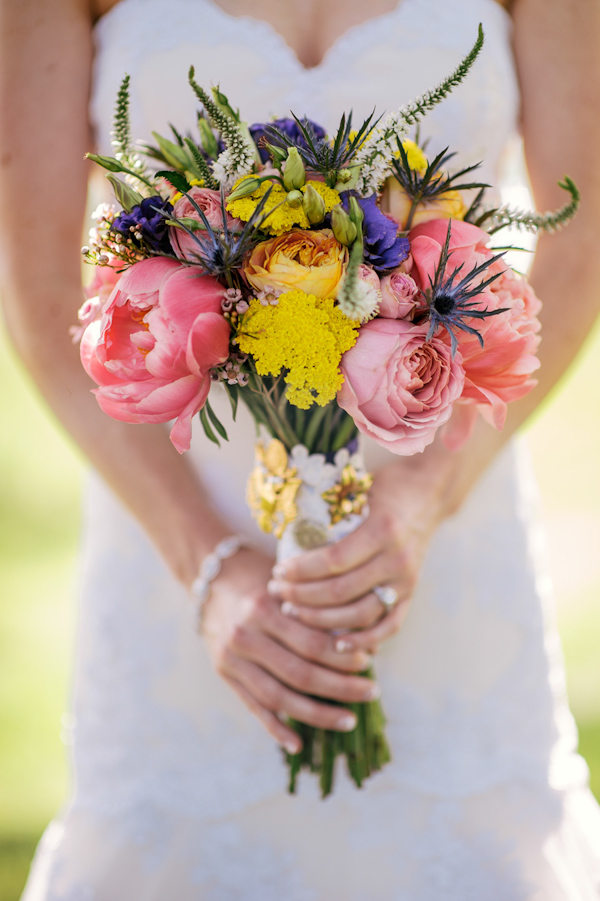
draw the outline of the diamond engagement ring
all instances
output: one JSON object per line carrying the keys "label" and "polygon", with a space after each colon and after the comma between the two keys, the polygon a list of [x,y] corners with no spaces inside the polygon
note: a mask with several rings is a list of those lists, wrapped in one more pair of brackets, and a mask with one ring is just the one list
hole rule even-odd
{"label": "diamond engagement ring", "polygon": [[387,613],[389,612],[395,607],[398,602],[399,598],[398,592],[391,586],[375,586],[372,590],[384,607]]}

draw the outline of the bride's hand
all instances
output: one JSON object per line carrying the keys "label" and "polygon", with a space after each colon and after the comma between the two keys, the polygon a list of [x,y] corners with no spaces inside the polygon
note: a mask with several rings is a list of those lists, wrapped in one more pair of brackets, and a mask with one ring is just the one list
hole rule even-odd
{"label": "bride's hand", "polygon": [[313,696],[349,703],[370,700],[378,695],[378,688],[369,680],[354,674],[368,668],[371,657],[363,650],[336,651],[335,637],[282,615],[279,600],[267,592],[266,586],[271,574],[272,560],[253,550],[243,549],[227,562],[218,578],[213,582],[203,618],[203,632],[214,667],[275,739],[291,753],[297,753],[301,747],[299,736],[279,718],[283,715],[320,728],[349,731],[355,727],[356,717],[346,709],[316,700]]}
{"label": "bride's hand", "polygon": [[[338,542],[290,559],[274,568],[268,591],[283,599],[282,612],[296,622],[325,630],[352,630],[337,639],[336,645],[341,653],[360,648],[375,652],[383,641],[398,631],[406,615],[430,539],[442,517],[439,484],[412,465],[395,461],[377,472],[369,496],[370,513],[367,519],[357,530]],[[373,590],[377,586],[394,589],[398,600],[389,612]]]}

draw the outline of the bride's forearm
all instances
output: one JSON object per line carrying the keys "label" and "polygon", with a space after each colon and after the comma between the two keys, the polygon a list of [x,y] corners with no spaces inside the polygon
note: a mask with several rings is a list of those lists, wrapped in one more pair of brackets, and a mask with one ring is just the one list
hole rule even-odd
{"label": "bride's forearm", "polygon": [[207,503],[202,486],[187,459],[179,457],[171,445],[165,427],[117,423],[102,412],[91,392],[93,385],[81,367],[77,348],[71,344],[68,331],[82,302],[80,251],[89,165],[83,156],[92,146],[87,115],[93,48],[88,0],[58,0],[42,5],[33,0],[10,0],[0,10],[0,132],[3,141],[0,156],[0,291],[11,338],[38,386],[69,433],[142,524],[177,577],[188,585],[195,577],[199,561],[229,530]]}
{"label": "bride's forearm", "polygon": [[[189,584],[197,574],[199,562],[231,530],[210,506],[199,478],[186,457],[178,455],[168,438],[168,431],[163,425],[133,425],[115,421],[102,412],[91,392],[93,385],[81,367],[77,349],[67,338],[68,316],[64,311],[70,306],[62,295],[62,304],[56,303],[51,328],[26,322],[23,311],[29,307],[13,295],[6,307],[9,330],[19,353],[43,395],[63,425],[95,467],[140,522],[176,576],[185,584]],[[52,306],[53,297],[45,297],[46,310]]]}
{"label": "bride's forearm", "polygon": [[[392,464],[401,479],[408,478],[421,484],[424,491],[432,496],[431,513],[435,521],[440,521],[458,510],[482,474],[513,435],[527,421],[558,383],[588,337],[600,310],[600,257],[594,247],[600,236],[595,220],[586,222],[585,215],[560,234],[541,237],[530,277],[531,283],[544,305],[540,317],[542,339],[539,349],[540,369],[534,374],[537,384],[531,392],[520,400],[509,403],[505,427],[499,432],[479,417],[470,438],[459,451],[449,451],[445,445],[442,431],[424,452],[409,458],[399,458]],[[460,415],[460,406],[454,413]]]}

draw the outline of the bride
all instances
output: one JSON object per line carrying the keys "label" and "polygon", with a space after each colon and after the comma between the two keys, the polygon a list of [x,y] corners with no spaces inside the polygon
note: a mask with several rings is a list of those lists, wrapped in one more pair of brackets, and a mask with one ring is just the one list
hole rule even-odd
{"label": "bride", "polygon": [[[600,135],[600,8],[585,0],[517,0],[509,10],[495,0],[152,0],[18,0],[7,0],[1,13],[0,204],[3,297],[10,334],[44,396],[95,467],[88,487],[75,705],[73,796],[40,845],[24,897],[28,901],[113,901],[261,899],[386,901],[593,901],[600,894],[600,814],[589,790],[565,696],[552,614],[540,574],[526,477],[510,438],[561,376],[589,331],[599,307],[600,176],[596,158]],[[230,429],[231,443],[217,452],[197,432],[189,455],[178,456],[161,426],[119,424],[99,411],[68,334],[81,301],[80,254],[88,169],[82,158],[95,142],[108,153],[112,104],[124,72],[131,74],[133,133],[145,140],[171,122],[184,130],[194,122],[194,100],[186,93],[185,72],[192,62],[200,83],[218,83],[251,123],[294,110],[331,128],[345,108],[361,115],[398,107],[448,74],[469,47],[481,21],[487,44],[470,77],[423,125],[435,148],[465,149],[466,163],[485,159],[488,177],[497,184],[506,152],[520,127],[537,207],[546,210],[563,202],[555,183],[567,171],[582,190],[582,210],[568,230],[540,239],[530,280],[544,303],[540,377],[536,391],[512,406],[502,434],[480,423],[463,451],[450,454],[438,441],[414,458],[393,458],[367,443],[366,462],[376,473],[368,522],[348,538],[273,569],[273,547],[247,517],[242,490],[252,457],[252,424],[243,418]],[[350,730],[355,722],[342,703],[366,700],[383,693],[394,760],[359,792],[339,772],[334,796],[322,803],[309,776],[289,798],[279,745],[295,752],[299,741],[284,717],[331,729]],[[187,594],[202,562],[222,539],[236,533],[251,541],[228,560],[211,587],[202,638],[193,631]],[[379,584],[393,588],[400,601],[387,613],[372,589]],[[378,685],[358,675],[376,653]],[[329,632],[351,629],[340,641]]]}

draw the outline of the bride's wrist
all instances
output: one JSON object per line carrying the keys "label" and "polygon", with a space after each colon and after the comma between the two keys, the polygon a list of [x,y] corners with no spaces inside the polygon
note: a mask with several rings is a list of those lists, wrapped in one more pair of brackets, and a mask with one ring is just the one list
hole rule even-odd
{"label": "bride's wrist", "polygon": [[[426,448],[422,453],[407,457],[398,457],[389,465],[394,479],[402,493],[401,502],[406,505],[406,485],[411,487],[420,520],[423,527],[435,530],[443,521],[456,513],[460,508],[468,492],[468,479],[464,478],[464,469],[469,467],[468,457],[464,454],[448,450],[438,435],[433,443]],[[384,485],[384,491],[388,491],[388,485]]]}

